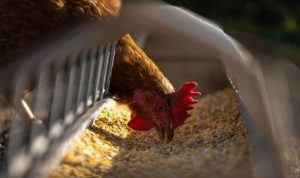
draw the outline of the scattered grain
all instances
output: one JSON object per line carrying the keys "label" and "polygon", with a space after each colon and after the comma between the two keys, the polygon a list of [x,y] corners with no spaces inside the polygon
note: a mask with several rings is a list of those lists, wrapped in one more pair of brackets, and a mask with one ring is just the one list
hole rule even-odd
{"label": "scattered grain", "polygon": [[161,177],[165,178],[170,177],[174,178],[189,177],[252,177],[251,168],[249,161],[249,151],[244,124],[240,115],[233,91],[229,88],[214,94],[210,94],[202,97],[191,112],[192,116],[188,119],[184,125],[176,129],[173,141],[169,144],[164,144],[159,142],[154,130],[147,132],[139,132],[130,130],[127,126],[129,119],[130,111],[124,106],[117,106],[104,108],[92,127],[84,131],[69,147],[68,151],[60,165],[50,174],[50,177]]}

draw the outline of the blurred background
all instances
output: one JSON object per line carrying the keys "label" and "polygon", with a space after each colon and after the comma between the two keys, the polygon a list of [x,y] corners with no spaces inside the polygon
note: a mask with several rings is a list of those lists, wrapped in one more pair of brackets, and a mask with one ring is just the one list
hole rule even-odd
{"label": "blurred background", "polygon": [[212,0],[208,1],[200,0],[164,0],[173,5],[185,7],[214,21],[219,22],[225,31],[231,35],[236,36],[245,35],[262,37],[269,41],[286,45],[293,47],[299,47],[300,43],[300,1],[294,0],[251,0],[247,1],[239,0],[228,0],[224,1]]}
{"label": "blurred background", "polygon": [[[163,0],[166,2],[176,6],[182,7],[207,18],[219,26],[228,34],[234,38],[250,51],[254,58],[259,59],[260,62],[265,63],[269,66],[276,61],[283,60],[291,61],[300,67],[300,1],[292,0],[283,1],[275,0],[251,0],[246,2],[241,0],[228,0],[224,1],[212,0],[208,1],[200,0]],[[226,76],[220,61],[210,58],[210,54],[204,54],[201,56],[192,56],[188,53],[186,53],[174,61],[175,57],[165,56],[168,49],[164,49],[164,45],[159,46],[159,42],[152,45],[146,46],[145,51],[154,59],[159,59],[156,62],[169,78],[176,87],[186,80],[193,80],[198,82],[200,89],[204,94],[213,92],[230,85],[226,81]],[[160,54],[153,54],[153,51],[159,51],[156,49],[161,49]],[[179,72],[174,73],[174,70]],[[186,70],[187,68],[192,70]]]}

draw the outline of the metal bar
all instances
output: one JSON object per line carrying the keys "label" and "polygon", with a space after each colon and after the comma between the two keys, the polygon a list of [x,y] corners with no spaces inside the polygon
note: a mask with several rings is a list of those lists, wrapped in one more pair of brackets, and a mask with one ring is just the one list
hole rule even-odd
{"label": "metal bar", "polygon": [[48,118],[49,120],[50,112],[51,103],[52,97],[53,87],[54,86],[49,83],[53,81],[51,81],[50,70],[49,68],[45,68],[47,69],[40,70],[38,81],[37,89],[36,98],[34,109],[34,114],[36,118],[36,119],[40,120],[43,124],[47,124],[45,126],[49,129],[47,121]]}
{"label": "metal bar", "polygon": [[93,87],[94,77],[96,76],[94,76],[96,65],[96,50],[91,49],[89,53],[87,61],[88,59],[89,63],[89,68],[88,73],[89,71],[88,77],[89,75],[88,79],[87,92],[86,97],[87,107],[93,105],[94,100],[93,98],[94,92],[91,91],[95,88]]}
{"label": "metal bar", "polygon": [[[31,138],[33,141],[31,145],[30,151],[33,152],[36,150],[37,144],[35,144],[34,139],[35,141],[37,137],[46,137],[47,133],[47,128],[45,124],[47,118],[49,118],[50,110],[50,101],[52,96],[51,93],[51,86],[49,85],[50,79],[49,69],[47,67],[46,69],[40,70],[38,74],[37,75],[37,85],[35,95],[35,102],[33,108],[35,118],[32,122]],[[30,91],[33,92],[35,91]]]}
{"label": "metal bar", "polygon": [[50,128],[50,132],[52,131],[53,127],[53,126],[56,122],[60,122],[61,119],[63,119],[64,112],[65,98],[66,89],[65,80],[65,73],[64,68],[60,67],[57,69],[57,73],[55,75],[55,80],[54,87],[53,98],[51,104],[50,116],[49,119],[48,123]]}
{"label": "metal bar", "polygon": [[59,137],[55,140],[52,141],[49,145],[48,151],[43,154],[41,158],[36,160],[32,162],[30,169],[26,172],[26,176],[23,177],[25,178],[40,177],[45,177],[49,171],[50,170],[54,169],[56,165],[60,162],[64,154],[67,150],[66,148],[70,140],[75,137],[79,135],[82,130],[90,125],[95,117],[96,116],[97,116],[99,112],[99,108],[106,104],[105,103],[109,101],[109,99],[105,99],[98,102],[74,121],[73,123],[64,130],[64,134]]}
{"label": "metal bar", "polygon": [[87,62],[86,60],[82,60],[85,55],[85,52],[83,52],[80,56],[80,75],[79,88],[77,98],[76,106],[77,110],[76,113],[77,115],[81,115],[84,111],[85,110],[86,102],[84,100],[84,96],[85,90],[86,90],[84,86],[85,86],[85,82],[87,66],[86,62]]}
{"label": "metal bar", "polygon": [[[25,74],[19,78],[16,84],[15,89],[13,104],[16,110],[13,115],[13,118],[11,118],[11,124],[9,137],[8,150],[6,157],[9,161],[8,168],[8,173],[11,175],[22,175],[29,167],[30,160],[31,158],[27,155],[23,153],[28,151],[30,147],[30,143],[31,139],[30,140],[31,130],[31,123],[23,114],[22,110],[21,101],[23,98],[23,93],[25,88],[28,88],[28,84],[30,80],[29,74]],[[18,170],[14,170],[15,166],[19,168]]]}
{"label": "metal bar", "polygon": [[110,44],[109,44],[107,45],[106,45],[105,49],[104,58],[101,74],[101,76],[99,88],[101,94],[100,99],[102,99],[104,95],[105,91],[105,85],[107,73],[108,66],[110,55]]}
{"label": "metal bar", "polygon": [[95,95],[94,100],[94,102],[98,101],[98,98],[99,100],[101,94],[101,90],[99,90],[100,81],[101,77],[101,74],[103,66],[104,54],[103,55],[104,51],[104,47],[102,46],[98,48],[97,61],[98,61],[97,64],[96,81],[95,88],[94,92],[95,90],[94,97]]}
{"label": "metal bar", "polygon": [[112,72],[114,60],[115,54],[115,48],[117,44],[117,41],[113,41],[111,44],[109,60],[108,66],[106,74],[107,74],[106,78],[105,87],[105,91],[104,95],[110,94],[109,93],[110,80],[111,78]]}
{"label": "metal bar", "polygon": [[73,59],[68,65],[69,73],[67,90],[66,95],[67,93],[65,106],[64,113],[64,124],[69,124],[73,122],[76,114],[74,108],[76,107],[74,101],[75,98],[78,91],[78,87],[76,84],[76,72],[78,72],[78,67],[77,69],[76,60],[74,63]]}

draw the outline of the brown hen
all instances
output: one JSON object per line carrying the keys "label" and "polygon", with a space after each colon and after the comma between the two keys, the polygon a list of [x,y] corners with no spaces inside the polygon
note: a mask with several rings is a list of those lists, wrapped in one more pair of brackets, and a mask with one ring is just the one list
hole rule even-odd
{"label": "brown hen", "polygon": [[[163,141],[166,137],[168,142],[172,140],[175,128],[182,124],[188,116],[187,111],[192,108],[190,105],[196,102],[192,97],[200,94],[193,91],[197,84],[192,82],[184,84],[178,91],[175,91],[172,85],[149,57],[137,46],[129,35],[125,35],[118,42],[116,49],[116,53],[111,80],[110,92],[115,95],[116,100],[127,103],[132,111],[131,120],[128,124],[132,129],[143,131],[149,130],[154,127],[158,131],[159,135]],[[112,18],[116,18],[121,7],[121,0],[46,0],[42,1],[38,0],[4,0],[0,2],[0,49],[1,53],[0,64],[0,70],[4,68],[20,56],[36,43],[49,35],[59,31],[62,28],[70,26],[82,21],[91,20],[97,21],[109,20]]]}

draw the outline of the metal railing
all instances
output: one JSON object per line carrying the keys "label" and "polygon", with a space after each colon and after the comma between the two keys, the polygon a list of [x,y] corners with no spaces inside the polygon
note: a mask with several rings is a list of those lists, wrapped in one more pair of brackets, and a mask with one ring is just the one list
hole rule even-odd
{"label": "metal railing", "polygon": [[[41,48],[39,52],[25,58],[16,66],[23,66],[14,68],[15,75],[12,75],[12,83],[6,84],[9,90],[14,91],[12,105],[15,111],[10,119],[11,124],[9,130],[8,150],[5,156],[7,168],[2,174],[3,177],[40,177],[37,175],[47,172],[51,159],[56,154],[63,154],[63,149],[68,140],[90,124],[97,113],[99,108],[109,94],[109,87],[116,45],[117,41],[105,42],[98,39],[98,44],[91,44],[82,39],[87,33],[77,29],[82,36],[72,36],[58,40]],[[80,40],[80,44],[69,43],[75,40]]]}

